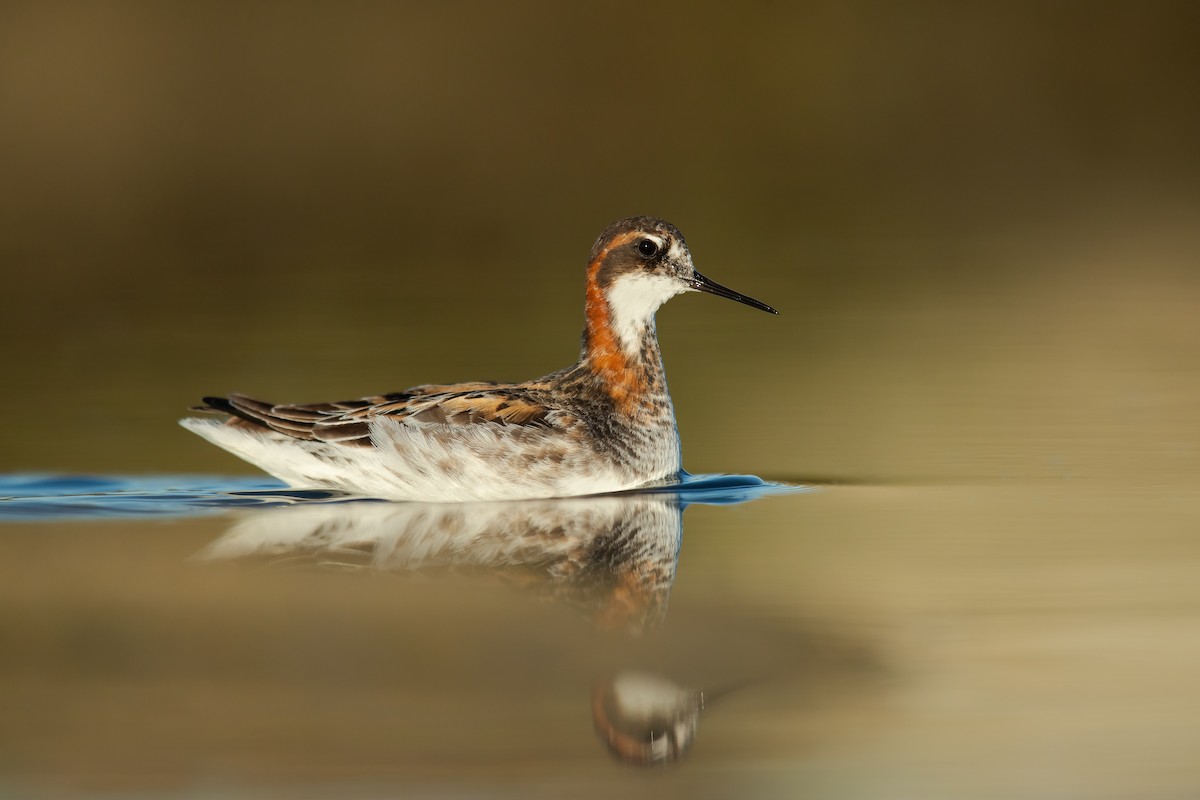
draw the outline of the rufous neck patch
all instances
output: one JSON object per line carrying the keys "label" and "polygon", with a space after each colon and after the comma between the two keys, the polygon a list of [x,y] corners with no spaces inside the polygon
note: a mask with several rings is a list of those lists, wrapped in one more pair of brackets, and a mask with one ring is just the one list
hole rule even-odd
{"label": "rufous neck patch", "polygon": [[628,413],[634,409],[637,398],[645,387],[646,379],[644,367],[636,360],[627,355],[614,327],[612,309],[600,284],[599,273],[610,251],[631,241],[640,235],[636,230],[615,237],[600,251],[589,265],[587,273],[585,302],[586,332],[586,360],[590,367],[602,380],[606,390],[621,411]]}

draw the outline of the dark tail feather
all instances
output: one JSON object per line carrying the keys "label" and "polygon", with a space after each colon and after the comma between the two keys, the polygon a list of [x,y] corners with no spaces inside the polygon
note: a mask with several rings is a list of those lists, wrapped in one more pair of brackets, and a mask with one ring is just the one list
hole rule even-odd
{"label": "dark tail feather", "polygon": [[206,412],[219,412],[231,414],[235,413],[233,408],[228,399],[224,397],[206,396],[202,398],[202,405],[190,406],[190,410]]}
{"label": "dark tail feather", "polygon": [[262,420],[236,407],[227,397],[206,396],[202,398],[203,405],[192,406],[189,410],[212,413],[224,413],[261,427],[268,427]]}

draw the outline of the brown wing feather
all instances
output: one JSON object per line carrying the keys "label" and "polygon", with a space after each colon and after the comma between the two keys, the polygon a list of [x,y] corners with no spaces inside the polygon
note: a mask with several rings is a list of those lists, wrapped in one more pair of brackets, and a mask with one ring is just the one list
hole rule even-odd
{"label": "brown wing feather", "polygon": [[228,425],[266,428],[294,438],[352,445],[371,446],[369,421],[376,416],[387,416],[399,420],[450,425],[493,423],[505,425],[545,426],[551,409],[539,396],[544,384],[514,385],[482,382],[452,385],[423,385],[401,392],[356,400],[327,403],[278,405],[237,394],[225,398],[205,397],[203,410],[219,411],[231,415]]}
{"label": "brown wing feather", "polygon": [[549,410],[543,405],[520,397],[500,395],[488,395],[477,397],[469,396],[451,396],[437,404],[446,414],[449,420],[468,422],[498,422],[508,424],[533,424],[543,422]]}

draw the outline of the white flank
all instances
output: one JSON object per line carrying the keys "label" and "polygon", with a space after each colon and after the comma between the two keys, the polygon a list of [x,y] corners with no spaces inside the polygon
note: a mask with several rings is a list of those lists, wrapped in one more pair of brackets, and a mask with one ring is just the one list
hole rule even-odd
{"label": "white flank", "polygon": [[391,499],[451,502],[580,496],[635,488],[651,480],[674,474],[679,468],[678,453],[664,448],[653,471],[636,476],[621,473],[599,460],[591,450],[565,440],[560,430],[486,424],[455,426],[400,422],[379,416],[372,423],[372,447],[353,447],[298,439],[271,432],[259,432],[225,425],[221,421],[192,418],[182,419],[179,424],[294,487],[335,489]]}

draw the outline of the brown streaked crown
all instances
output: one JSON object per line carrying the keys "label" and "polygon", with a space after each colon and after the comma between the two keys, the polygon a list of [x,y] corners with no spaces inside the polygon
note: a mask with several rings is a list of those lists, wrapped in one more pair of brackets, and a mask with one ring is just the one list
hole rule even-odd
{"label": "brown streaked crown", "polygon": [[[619,220],[609,225],[600,235],[592,247],[589,259],[589,278],[604,290],[619,275],[642,270],[650,271],[680,273],[682,265],[671,264],[667,257],[676,242],[683,251],[687,252],[686,243],[682,234],[674,225],[662,219],[646,216],[637,216]],[[648,257],[637,249],[645,234],[656,236],[664,243],[654,256]]]}
{"label": "brown streaked crown", "polygon": [[592,248],[589,260],[595,260],[602,250],[616,239],[630,233],[639,233],[643,232],[652,233],[683,243],[684,238],[678,229],[670,223],[658,218],[647,216],[635,216],[618,220],[607,226],[597,239]]}

